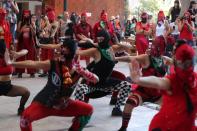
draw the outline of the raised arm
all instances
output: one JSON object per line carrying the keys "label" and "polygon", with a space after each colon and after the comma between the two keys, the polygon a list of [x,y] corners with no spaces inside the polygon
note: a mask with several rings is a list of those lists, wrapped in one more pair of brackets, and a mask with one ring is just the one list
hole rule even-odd
{"label": "raised arm", "polygon": [[48,49],[60,49],[61,48],[61,44],[41,44],[37,46],[41,47],[39,48]]}
{"label": "raised arm", "polygon": [[43,61],[39,61],[25,60],[27,61],[13,62],[12,64],[14,67],[19,68],[29,68],[40,69],[49,70],[50,68],[50,61],[49,60]]}
{"label": "raised arm", "polygon": [[82,56],[87,57],[91,57],[96,58],[98,53],[98,52],[97,48],[89,48],[91,49],[83,50],[77,50],[76,54]]}
{"label": "raised arm", "polygon": [[122,62],[126,62],[129,63],[134,60],[136,60],[141,64],[145,63],[146,59],[148,59],[148,55],[144,54],[143,55],[133,56],[127,56],[119,57],[115,57],[115,60]]}
{"label": "raised arm", "polygon": [[170,81],[166,78],[161,78],[153,76],[145,77],[141,77],[141,73],[140,69],[139,64],[136,60],[133,60],[130,65],[129,68],[130,66],[130,73],[132,81],[141,86],[149,88],[152,88],[164,90],[170,90]]}
{"label": "raised arm", "polygon": [[165,56],[162,56],[162,58],[164,61],[165,65],[170,65],[168,66],[173,65],[173,59],[169,57]]}
{"label": "raised arm", "polygon": [[19,9],[17,3],[15,1],[11,1],[11,5],[15,13],[18,14],[19,13]]}

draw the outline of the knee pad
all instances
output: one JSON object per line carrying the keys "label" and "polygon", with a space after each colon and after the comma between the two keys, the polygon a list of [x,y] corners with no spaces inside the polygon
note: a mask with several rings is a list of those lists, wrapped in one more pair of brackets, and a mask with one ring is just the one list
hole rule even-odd
{"label": "knee pad", "polygon": [[25,128],[29,126],[30,124],[30,120],[22,116],[20,119],[20,127]]}
{"label": "knee pad", "polygon": [[130,95],[127,100],[126,103],[126,104],[130,104],[132,106],[136,107],[140,105],[140,100],[139,96],[135,95]]}
{"label": "knee pad", "polygon": [[79,131],[82,131],[83,129],[89,121],[91,117],[92,116],[79,116],[81,117],[74,118],[73,125],[72,124],[72,129]]}

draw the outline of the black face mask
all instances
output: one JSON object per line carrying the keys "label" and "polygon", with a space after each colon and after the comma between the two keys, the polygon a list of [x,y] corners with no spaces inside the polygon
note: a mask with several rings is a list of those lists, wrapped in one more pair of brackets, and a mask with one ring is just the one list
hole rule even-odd
{"label": "black face mask", "polygon": [[98,32],[97,37],[104,37],[104,40],[103,41],[98,43],[99,47],[102,49],[108,49],[110,47],[109,44],[110,38],[110,34],[105,30],[100,30],[102,31]]}
{"label": "black face mask", "polygon": [[147,23],[147,18],[142,18],[141,21],[143,23]]}

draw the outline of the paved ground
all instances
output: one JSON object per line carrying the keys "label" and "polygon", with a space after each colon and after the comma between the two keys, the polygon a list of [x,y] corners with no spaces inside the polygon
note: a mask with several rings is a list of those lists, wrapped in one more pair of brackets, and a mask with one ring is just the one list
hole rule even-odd
{"label": "paved ground", "polygon": [[[103,98],[95,100],[90,100],[90,105],[91,103],[94,107],[95,111],[90,122],[84,130],[85,131],[117,131],[121,124],[121,118],[119,117],[111,117],[111,111],[113,107],[109,105],[110,96],[108,96]],[[10,98],[2,96],[0,98],[0,131],[19,131],[19,118],[16,114],[20,98]],[[132,119],[131,120],[128,131],[147,131],[150,121],[154,115],[157,111],[154,110],[146,107],[139,107],[134,110]],[[37,121],[33,123],[33,130],[36,131],[66,131],[69,126],[70,126],[72,118],[54,117],[50,117]],[[28,101],[27,105],[29,105],[33,98],[42,88],[45,84],[47,79],[43,78],[29,78],[29,76],[25,75],[26,76],[22,79],[17,78],[13,77],[13,84],[22,85],[28,88],[31,92],[31,96],[29,100]],[[116,68],[121,71],[128,75],[129,71],[128,70],[127,64],[125,64],[119,63]]]}

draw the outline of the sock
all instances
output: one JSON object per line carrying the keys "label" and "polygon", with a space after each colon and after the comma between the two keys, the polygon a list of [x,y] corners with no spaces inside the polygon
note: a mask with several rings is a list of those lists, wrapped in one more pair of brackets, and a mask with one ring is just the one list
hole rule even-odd
{"label": "sock", "polygon": [[129,113],[124,113],[123,111],[122,120],[122,127],[120,128],[125,128],[125,130],[128,126],[131,116],[131,114]]}

